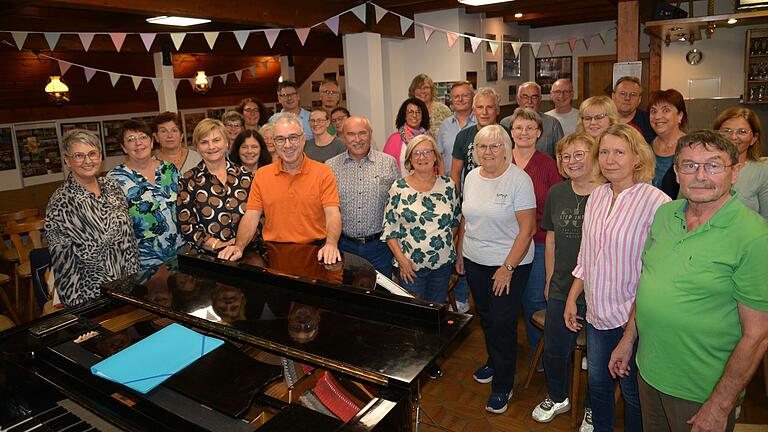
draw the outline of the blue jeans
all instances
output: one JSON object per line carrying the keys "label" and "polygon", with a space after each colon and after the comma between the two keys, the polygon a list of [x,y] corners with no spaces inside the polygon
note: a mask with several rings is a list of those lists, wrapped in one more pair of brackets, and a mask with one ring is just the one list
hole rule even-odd
{"label": "blue jeans", "polygon": [[[545,326],[543,334],[544,340],[544,346],[542,358],[547,383],[548,395],[555,402],[563,402],[569,395],[569,389],[572,370],[573,353],[578,333],[570,331],[565,325],[563,315],[566,302],[561,300],[550,298],[547,305]],[[586,305],[577,305],[577,315],[585,317]],[[589,389],[587,385],[584,407],[590,407]],[[579,320],[584,325],[583,320]]]}
{"label": "blue jeans", "polygon": [[457,302],[468,303],[469,299],[469,286],[465,275],[460,275],[454,287],[454,294]]}
{"label": "blue jeans", "polygon": [[406,283],[398,272],[401,286],[416,297],[425,301],[442,304],[446,302],[448,287],[452,273],[453,263],[448,263],[437,269],[420,269],[415,272],[415,277],[412,283]]}
{"label": "blue jeans", "polygon": [[365,259],[371,263],[377,271],[388,277],[392,277],[392,266],[393,256],[389,248],[386,243],[380,240],[373,240],[364,244],[360,244],[349,240],[342,235],[339,241],[339,249],[359,256]]}
{"label": "blue jeans", "polygon": [[[588,370],[588,382],[593,413],[593,424],[595,432],[613,432],[616,420],[614,392],[615,382],[608,369],[608,365],[611,354],[624,334],[623,327],[607,330],[597,330],[590,324],[586,322],[587,336]],[[642,423],[637,380],[637,368],[635,357],[638,343],[635,343],[629,367],[629,376],[620,379],[619,383],[624,401],[624,431],[629,432],[642,432]]]}
{"label": "blue jeans", "polygon": [[547,307],[547,303],[544,294],[544,290],[546,282],[545,257],[545,244],[535,244],[535,254],[527,284],[524,290],[522,302],[525,319],[525,323],[527,339],[532,353],[534,352],[541,338],[541,331],[531,323],[531,318],[534,313]]}

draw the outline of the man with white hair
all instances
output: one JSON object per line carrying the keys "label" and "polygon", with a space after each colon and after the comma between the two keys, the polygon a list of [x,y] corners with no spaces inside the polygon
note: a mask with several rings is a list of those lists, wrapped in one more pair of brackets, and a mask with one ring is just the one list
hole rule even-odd
{"label": "man with white hair", "polygon": [[[556,143],[564,136],[563,129],[559,122],[556,118],[540,112],[540,107],[542,99],[541,94],[541,87],[536,82],[528,81],[519,86],[516,98],[517,103],[520,107],[534,110],[540,115],[542,122],[541,134],[536,144],[536,149],[554,158]],[[512,117],[511,115],[498,122],[508,130],[510,129]]]}

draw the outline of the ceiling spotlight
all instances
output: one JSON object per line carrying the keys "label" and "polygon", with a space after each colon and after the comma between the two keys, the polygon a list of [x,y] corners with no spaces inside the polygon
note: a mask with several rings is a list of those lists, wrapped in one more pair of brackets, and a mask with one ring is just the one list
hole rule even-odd
{"label": "ceiling spotlight", "polygon": [[518,19],[523,17],[523,13],[522,13],[519,12],[514,14],[514,18],[518,18]]}
{"label": "ceiling spotlight", "polygon": [[183,27],[197,25],[211,22],[211,19],[193,18],[188,17],[166,16],[156,16],[158,17],[148,18],[146,20],[148,23],[155,24],[173,26],[181,26]]}
{"label": "ceiling spotlight", "polygon": [[729,20],[728,18],[727,24],[735,24],[739,21],[735,18],[730,18]]}
{"label": "ceiling spotlight", "polygon": [[482,6],[487,5],[508,2],[513,0],[458,0],[458,2],[469,6]]}

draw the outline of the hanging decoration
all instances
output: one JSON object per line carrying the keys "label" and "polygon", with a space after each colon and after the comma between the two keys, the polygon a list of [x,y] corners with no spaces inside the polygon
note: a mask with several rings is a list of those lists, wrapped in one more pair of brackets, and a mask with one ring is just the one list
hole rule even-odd
{"label": "hanging decoration", "polygon": [[50,80],[44,89],[48,96],[49,101],[50,101],[60,108],[65,103],[70,101],[69,87],[62,81],[60,76],[50,76]]}

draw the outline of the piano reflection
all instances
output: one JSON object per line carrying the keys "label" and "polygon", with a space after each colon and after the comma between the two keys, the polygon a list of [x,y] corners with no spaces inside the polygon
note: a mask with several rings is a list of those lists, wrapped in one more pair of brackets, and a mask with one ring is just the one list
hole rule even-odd
{"label": "piano reflection", "polygon": [[[427,303],[393,293],[378,282],[374,267],[359,257],[345,253],[341,264],[326,266],[318,263],[316,245],[268,244],[263,256],[250,251],[238,262],[227,262],[191,251],[157,269],[105,284],[99,299],[0,333],[0,431],[61,430],[72,432],[91,430],[170,431],[412,431],[420,378],[424,369],[456,339],[472,317],[448,311],[445,305]],[[173,323],[180,324],[199,333],[222,339],[226,342],[144,394],[90,373],[90,367]],[[155,365],[134,365],[150,372]]]}

